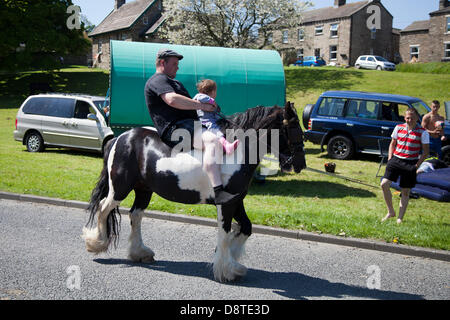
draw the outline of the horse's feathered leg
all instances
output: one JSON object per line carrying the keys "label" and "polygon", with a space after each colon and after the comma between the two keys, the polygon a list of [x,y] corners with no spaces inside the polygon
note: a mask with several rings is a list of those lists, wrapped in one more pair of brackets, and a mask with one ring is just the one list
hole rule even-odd
{"label": "horse's feathered leg", "polygon": [[240,201],[237,205],[237,207],[234,213],[234,218],[238,223],[237,227],[233,229],[233,236],[230,249],[233,257],[237,262],[242,255],[244,251],[244,247],[245,243],[251,234],[252,230],[252,225],[246,213],[243,201]]}
{"label": "horse's feathered leg", "polygon": [[231,225],[233,214],[236,209],[236,204],[230,205],[221,205],[217,206],[218,222],[218,240],[213,265],[214,278],[218,281],[222,282],[235,280],[236,278],[244,276],[247,272],[247,268],[237,262],[232,253],[231,250],[233,239],[235,235],[231,229]]}
{"label": "horse's feathered leg", "polygon": [[144,190],[135,190],[136,197],[133,205],[131,209],[129,214],[131,226],[131,232],[129,240],[130,244],[129,243],[128,255],[129,259],[133,261],[138,262],[150,263],[154,261],[154,252],[143,244],[141,232],[141,222],[145,209],[147,208],[151,198],[152,192]]}

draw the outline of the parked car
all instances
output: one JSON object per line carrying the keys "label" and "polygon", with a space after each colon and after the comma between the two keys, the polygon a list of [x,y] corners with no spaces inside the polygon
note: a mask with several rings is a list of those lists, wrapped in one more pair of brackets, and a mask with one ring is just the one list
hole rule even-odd
{"label": "parked car", "polygon": [[306,66],[313,67],[326,65],[326,63],[321,57],[315,56],[306,56],[302,58],[304,59],[297,60],[294,64],[296,66]]}
{"label": "parked car", "polygon": [[108,127],[106,116],[103,110],[104,105],[109,105],[109,102],[103,97],[73,94],[40,94],[30,96],[26,99],[19,109],[16,118],[15,124],[14,139],[23,143],[29,152],[41,152],[47,147],[62,147],[92,150],[103,152],[103,148],[108,140],[114,137],[113,131]]}
{"label": "parked car", "polygon": [[364,55],[359,57],[355,63],[355,67],[359,69],[360,68],[382,70],[389,70],[394,71],[396,68],[395,64],[391,62],[380,56],[372,55]]}
{"label": "parked car", "polygon": [[[428,113],[430,109],[422,100],[413,97],[389,94],[349,91],[327,91],[320,96],[315,104],[306,105],[303,112],[303,124],[305,128],[305,139],[321,146],[321,151],[326,145],[328,154],[331,158],[340,159],[351,159],[357,152],[375,154],[380,154],[380,146],[390,141],[393,130],[396,125],[405,121],[403,116],[406,109],[413,106],[420,115],[419,124],[424,114]],[[444,161],[450,164],[450,126],[445,126],[445,134],[447,138],[442,147]]]}

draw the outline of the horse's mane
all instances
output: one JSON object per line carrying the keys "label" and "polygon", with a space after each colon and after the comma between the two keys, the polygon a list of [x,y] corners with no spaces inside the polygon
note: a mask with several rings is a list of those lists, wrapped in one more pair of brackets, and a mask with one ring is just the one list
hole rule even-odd
{"label": "horse's mane", "polygon": [[218,123],[224,133],[226,129],[241,129],[246,130],[252,128],[257,129],[268,128],[272,127],[282,114],[283,112],[283,108],[276,106],[268,107],[259,106],[252,108],[246,110],[246,111],[234,114],[218,121]]}

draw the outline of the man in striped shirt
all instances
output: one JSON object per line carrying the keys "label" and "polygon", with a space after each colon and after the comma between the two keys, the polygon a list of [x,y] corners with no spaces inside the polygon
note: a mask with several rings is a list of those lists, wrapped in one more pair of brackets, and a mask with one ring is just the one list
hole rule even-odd
{"label": "man in striped shirt", "polygon": [[410,108],[405,111],[405,123],[396,126],[391,136],[392,138],[389,149],[388,162],[386,168],[385,174],[381,182],[381,186],[385,202],[388,209],[388,214],[381,220],[383,221],[396,216],[392,201],[392,194],[390,190],[391,183],[400,177],[401,198],[399,208],[399,215],[396,223],[401,223],[408,205],[410,192],[416,183],[416,172],[424,160],[428,157],[429,151],[429,135],[427,131],[418,124],[419,117],[417,112],[414,108]]}

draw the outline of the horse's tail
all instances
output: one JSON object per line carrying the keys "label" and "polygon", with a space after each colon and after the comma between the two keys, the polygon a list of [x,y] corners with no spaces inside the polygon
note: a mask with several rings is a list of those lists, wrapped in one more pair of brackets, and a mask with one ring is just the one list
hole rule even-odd
{"label": "horse's tail", "polygon": [[100,202],[103,199],[108,195],[109,191],[109,174],[107,165],[110,152],[113,145],[116,139],[116,137],[108,142],[104,148],[103,167],[100,175],[96,185],[91,194],[90,201],[87,210],[90,214],[89,219],[87,225],[92,225],[95,217],[95,215],[98,210]]}
{"label": "horse's tail", "polygon": [[[90,201],[87,210],[89,213],[89,218],[86,227],[88,228],[92,228],[95,220],[95,217],[100,207],[101,201],[107,197],[109,192],[109,183],[108,160],[112,147],[118,138],[113,138],[104,146],[103,168],[96,185],[91,194]],[[120,226],[120,222],[115,215],[118,214],[120,220],[120,214],[117,208],[113,208],[108,214],[106,225],[106,241],[105,246],[100,246],[100,250],[97,246],[93,246],[92,252],[97,252],[106,251],[110,243],[114,240],[114,246],[117,247]],[[91,237],[91,235],[85,233],[85,240]],[[88,233],[88,230],[85,228],[83,232]]]}

